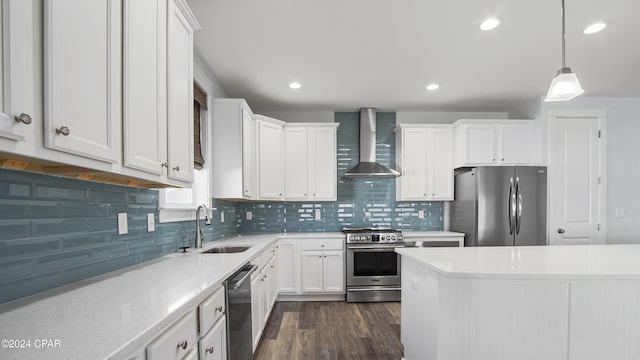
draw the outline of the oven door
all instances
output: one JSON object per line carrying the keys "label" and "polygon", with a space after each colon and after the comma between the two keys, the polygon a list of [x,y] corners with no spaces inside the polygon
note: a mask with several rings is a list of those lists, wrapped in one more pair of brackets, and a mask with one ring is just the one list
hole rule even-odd
{"label": "oven door", "polygon": [[395,251],[394,247],[381,248],[371,247],[361,247],[357,248],[347,248],[346,286],[400,286],[401,282],[400,276],[401,268],[400,256]]}

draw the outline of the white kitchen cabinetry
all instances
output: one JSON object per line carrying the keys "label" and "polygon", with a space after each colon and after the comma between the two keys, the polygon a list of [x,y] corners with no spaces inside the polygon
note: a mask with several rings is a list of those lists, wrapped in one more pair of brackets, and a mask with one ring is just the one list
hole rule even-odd
{"label": "white kitchen cabinetry", "polygon": [[440,201],[447,200],[453,200],[453,182],[454,178],[452,158],[453,136],[453,129],[448,125],[426,125],[400,124],[396,130],[397,145],[396,160],[402,175],[396,179],[396,197],[397,201],[418,200]]}
{"label": "white kitchen cabinetry", "polygon": [[251,263],[258,266],[258,270],[253,273],[251,277],[251,300],[253,347],[254,352],[258,344],[264,328],[269,317],[277,295],[274,290],[278,280],[276,271],[277,263],[277,257],[276,244],[273,244],[254,259]]}
{"label": "white kitchen cabinetry", "polygon": [[258,199],[263,200],[284,200],[284,135],[283,128],[285,124],[284,122],[261,115],[256,115],[257,161],[257,177]]}
{"label": "white kitchen cabinetry", "polygon": [[311,239],[300,241],[299,246],[301,253],[301,291],[304,293],[344,293],[344,265],[344,239]]}
{"label": "white kitchen cabinetry", "polygon": [[222,316],[220,320],[211,329],[208,334],[203,337],[199,342],[199,355],[198,359],[203,360],[227,360],[226,345],[226,317]]}
{"label": "white kitchen cabinetry", "polygon": [[244,99],[215,99],[213,103],[212,150],[213,167],[212,176],[213,198],[248,199],[256,199],[255,185],[256,169],[256,135],[255,122],[253,118],[253,113]]}
{"label": "white kitchen cabinetry", "polygon": [[285,156],[285,200],[302,200],[335,201],[337,197],[337,184],[336,173],[337,169],[336,158],[336,135],[338,124],[287,124],[284,130]]}
{"label": "white kitchen cabinetry", "polygon": [[110,163],[119,163],[121,155],[121,99],[122,95],[121,76],[121,1],[111,0],[86,1],[82,0],[46,0],[44,6],[44,147]]}
{"label": "white kitchen cabinetry", "polygon": [[155,340],[151,344],[147,346],[147,360],[176,360],[185,358],[190,351],[195,348],[198,339],[197,328],[197,323],[195,311],[191,311],[174,324]]}
{"label": "white kitchen cabinetry", "polygon": [[531,165],[533,154],[533,122],[529,120],[471,120],[463,119],[454,123],[455,139],[454,152],[455,156],[454,167],[488,165]]}
{"label": "white kitchen cabinetry", "polygon": [[0,4],[0,123],[0,151],[10,152],[20,155],[33,155],[35,150],[35,126],[42,126],[42,119],[37,117],[34,111],[34,69],[41,63],[35,59],[35,24],[33,6],[33,1],[17,0],[2,0]]}
{"label": "white kitchen cabinetry", "polygon": [[298,248],[298,240],[294,239],[279,239],[277,249],[278,257],[278,292],[282,294],[297,294],[300,290],[300,281],[299,277],[300,269],[300,256]]}

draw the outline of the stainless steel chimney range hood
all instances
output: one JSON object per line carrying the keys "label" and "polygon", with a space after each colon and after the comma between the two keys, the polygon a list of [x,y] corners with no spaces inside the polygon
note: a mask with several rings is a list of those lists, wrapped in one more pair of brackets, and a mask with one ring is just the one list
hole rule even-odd
{"label": "stainless steel chimney range hood", "polygon": [[399,172],[376,162],[376,109],[372,108],[362,108],[360,111],[360,162],[354,167],[344,174],[344,178],[394,178],[400,176]]}

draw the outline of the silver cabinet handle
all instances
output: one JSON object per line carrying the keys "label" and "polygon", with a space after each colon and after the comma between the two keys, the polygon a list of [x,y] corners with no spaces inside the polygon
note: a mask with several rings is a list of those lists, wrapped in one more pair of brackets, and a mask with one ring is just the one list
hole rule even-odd
{"label": "silver cabinet handle", "polygon": [[221,312],[223,311],[223,307],[221,306],[217,306],[215,310]]}
{"label": "silver cabinet handle", "polygon": [[20,122],[24,123],[22,124],[27,124],[27,125],[32,123],[32,120],[31,116],[25,113],[21,113],[21,114],[14,117],[15,121]]}
{"label": "silver cabinet handle", "polygon": [[186,348],[188,344],[187,340],[184,340],[182,341],[177,344],[177,348],[182,348],[183,350],[186,349]]}
{"label": "silver cabinet handle", "polygon": [[168,164],[169,163],[165,162],[160,165],[163,167],[168,168]]}
{"label": "silver cabinet handle", "polygon": [[208,353],[209,353],[213,354],[214,350],[214,348],[215,347],[211,346],[207,348],[206,351]]}
{"label": "silver cabinet handle", "polygon": [[175,166],[177,167],[173,167],[173,170],[178,171],[180,170],[180,166]]}
{"label": "silver cabinet handle", "polygon": [[60,134],[64,136],[68,136],[70,133],[70,129],[66,126],[61,126],[61,127],[55,130],[57,134]]}
{"label": "silver cabinet handle", "polygon": [[557,231],[557,233],[561,234],[565,233],[565,230],[561,228],[558,228]]}

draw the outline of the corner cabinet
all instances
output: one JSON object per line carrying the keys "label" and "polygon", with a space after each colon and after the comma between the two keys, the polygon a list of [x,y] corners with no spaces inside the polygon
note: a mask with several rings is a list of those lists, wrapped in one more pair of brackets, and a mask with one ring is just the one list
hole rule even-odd
{"label": "corner cabinet", "polygon": [[62,1],[46,0],[44,5],[44,144],[46,148],[81,156],[110,163],[119,163],[121,155],[121,98],[122,94],[121,77],[121,1],[113,0],[99,0],[95,1],[73,0]]}
{"label": "corner cabinet", "polygon": [[241,199],[250,200],[256,198],[256,133],[254,115],[250,108],[244,99],[214,99],[213,103],[212,146],[212,186],[214,198],[229,199]]}
{"label": "corner cabinet", "polygon": [[285,123],[279,120],[260,115],[255,115],[257,132],[256,136],[257,140],[257,178],[258,200],[284,200],[284,135],[283,130]]}
{"label": "corner cabinet", "polygon": [[516,165],[533,165],[533,120],[480,120],[462,119],[453,124],[455,133],[455,152],[454,167],[490,165],[498,166],[503,165],[507,166]]}
{"label": "corner cabinet", "polygon": [[454,196],[453,187],[454,176],[452,159],[453,143],[453,129],[448,125],[434,125],[402,124],[396,128],[396,142],[398,148],[396,152],[396,162],[401,172],[401,176],[396,179],[396,200],[401,201],[421,200],[432,201],[442,201],[453,200]]}
{"label": "corner cabinet", "polygon": [[39,62],[36,62],[35,45],[35,18],[32,1],[18,0],[2,0],[0,4],[0,63],[0,114],[0,151],[10,152],[20,155],[33,155],[35,150],[35,126],[42,126],[42,119],[35,116],[34,105],[34,71]]}
{"label": "corner cabinet", "polygon": [[302,124],[287,124],[284,130],[285,161],[285,200],[302,201],[306,200],[327,201],[335,201],[337,197],[337,164],[336,135],[339,124],[335,123],[320,123]]}

